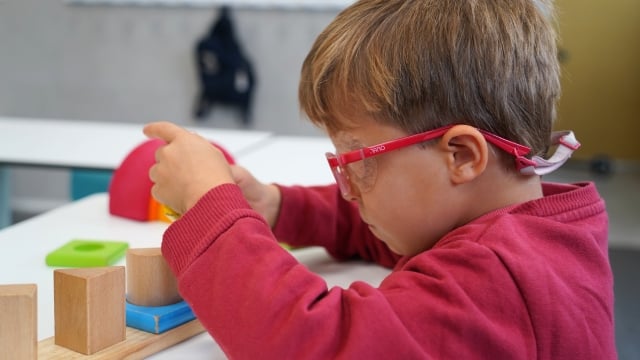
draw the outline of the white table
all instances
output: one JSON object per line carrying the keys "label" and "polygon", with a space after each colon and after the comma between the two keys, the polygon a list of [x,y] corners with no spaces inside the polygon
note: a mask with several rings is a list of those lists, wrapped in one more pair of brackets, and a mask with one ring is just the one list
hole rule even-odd
{"label": "white table", "polygon": [[274,135],[264,142],[253,151],[247,152],[238,157],[238,164],[247,168],[259,180],[266,183],[278,183],[284,185],[322,185],[336,182],[325,158],[325,152],[335,152],[334,147],[329,138],[324,137],[300,136],[282,136]]}
{"label": "white table", "polygon": [[[10,223],[10,196],[11,192],[7,166],[13,165],[65,168],[77,168],[115,170],[128,153],[147,138],[142,133],[143,124],[61,120],[0,117],[0,229]],[[188,128],[221,145],[236,157],[272,136],[270,132],[201,128]]]}
{"label": "white table", "polygon": [[[6,228],[0,231],[0,284],[36,283],[38,287],[38,336],[40,340],[54,336],[53,289],[53,269],[45,265],[45,258],[48,253],[69,241],[76,238],[86,239],[127,241],[130,247],[160,247],[161,237],[168,224],[160,222],[139,222],[111,216],[108,212],[108,194],[95,194]],[[321,248],[307,248],[293,251],[294,256],[313,271],[323,276],[330,287],[334,285],[345,287],[355,280],[363,280],[377,286],[390,271],[375,265],[357,262],[341,263],[333,261]],[[208,334],[204,333],[154,355],[152,359],[225,359],[221,350]],[[125,265],[124,259],[114,265]]]}

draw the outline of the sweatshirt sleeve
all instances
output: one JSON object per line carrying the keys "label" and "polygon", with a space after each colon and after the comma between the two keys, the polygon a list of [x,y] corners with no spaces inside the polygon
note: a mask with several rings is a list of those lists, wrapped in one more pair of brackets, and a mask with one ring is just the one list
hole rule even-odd
{"label": "sweatshirt sleeve", "polygon": [[343,260],[354,258],[359,258],[377,263],[386,267],[393,267],[401,257],[392,252],[386,245],[372,234],[367,225],[361,219],[356,202],[345,201],[340,194],[337,185],[332,185],[311,187],[293,186],[289,187],[279,186],[282,196],[282,201],[278,220],[273,230],[278,240],[293,246],[322,246],[335,258]]}

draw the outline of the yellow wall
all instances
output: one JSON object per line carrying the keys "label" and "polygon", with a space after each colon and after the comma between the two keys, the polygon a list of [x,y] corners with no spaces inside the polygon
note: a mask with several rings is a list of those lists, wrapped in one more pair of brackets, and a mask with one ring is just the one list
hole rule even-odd
{"label": "yellow wall", "polygon": [[573,157],[581,159],[589,159],[596,155],[604,154],[616,159],[640,160],[640,0],[556,0],[559,24],[561,57],[563,74],[562,80],[563,92],[558,108],[558,116],[557,129],[573,129],[583,146]]}

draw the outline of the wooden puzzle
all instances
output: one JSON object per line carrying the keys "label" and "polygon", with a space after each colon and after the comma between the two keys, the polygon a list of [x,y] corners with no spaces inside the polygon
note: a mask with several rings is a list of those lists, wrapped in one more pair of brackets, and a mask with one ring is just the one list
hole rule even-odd
{"label": "wooden puzzle", "polygon": [[[55,336],[37,342],[37,288],[36,284],[0,285],[0,360],[29,359],[88,359],[141,359],[181,342],[205,331],[188,306],[179,296],[175,278],[162,257],[159,248],[131,249],[127,252],[127,267],[117,266],[60,269],[54,270],[54,302]],[[129,306],[142,313],[137,319],[143,322],[145,331],[129,326]],[[158,310],[162,313],[152,320],[149,314],[157,314]],[[128,298],[138,304],[129,303]]]}
{"label": "wooden puzzle", "polygon": [[[56,345],[53,337],[43,340],[38,343],[38,360],[104,360],[125,359],[132,360],[143,359],[160,351],[168,348],[205,331],[198,320],[193,320],[187,323],[166,332],[159,334],[154,334],[126,327],[126,340],[91,355],[84,355],[61,346]],[[186,354],[184,358],[189,358]]]}

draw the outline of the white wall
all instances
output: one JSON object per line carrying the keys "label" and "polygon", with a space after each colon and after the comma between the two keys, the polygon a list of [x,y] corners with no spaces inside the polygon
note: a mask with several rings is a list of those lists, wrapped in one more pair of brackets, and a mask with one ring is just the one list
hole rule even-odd
{"label": "white wall", "polygon": [[[217,8],[114,6],[73,6],[62,0],[0,0],[0,114],[8,116],[54,118],[141,123],[162,119],[190,125],[230,128],[241,128],[239,117],[234,110],[216,108],[206,122],[197,122],[190,116],[198,89],[193,53],[194,44],[208,29],[217,14]],[[275,131],[284,134],[321,134],[299,115],[297,100],[297,89],[300,65],[317,34],[333,19],[337,11],[236,8],[232,13],[238,38],[254,65],[257,77],[251,129]],[[68,199],[68,175],[66,171],[52,170],[14,169],[12,178],[15,198],[19,208],[31,200],[54,204]]]}

